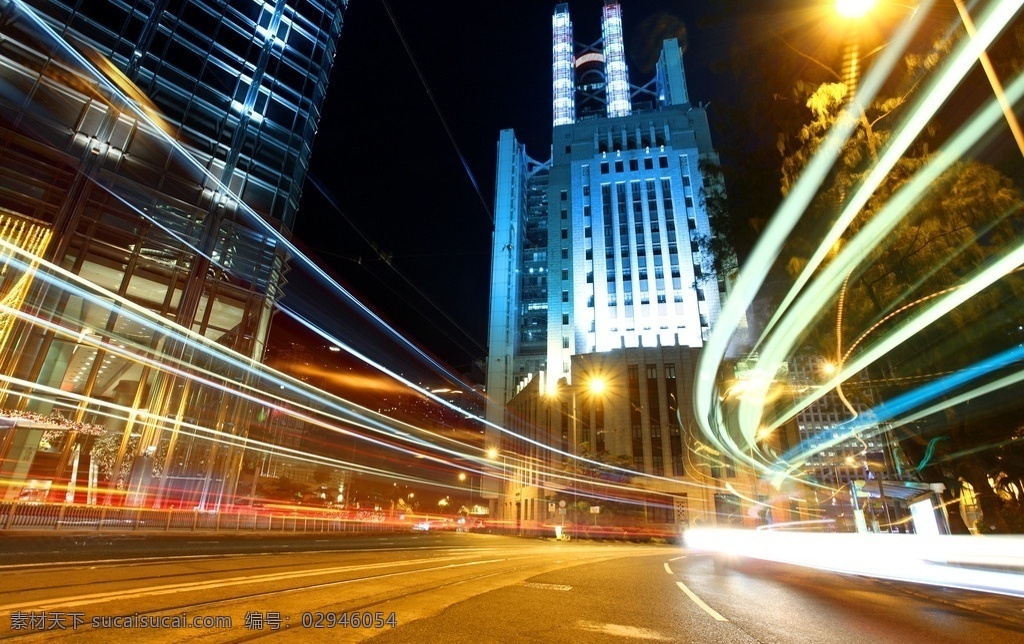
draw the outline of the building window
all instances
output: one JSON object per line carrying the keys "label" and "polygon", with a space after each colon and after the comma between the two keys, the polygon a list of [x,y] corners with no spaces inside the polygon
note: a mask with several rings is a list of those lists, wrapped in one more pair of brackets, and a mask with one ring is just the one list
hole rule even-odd
{"label": "building window", "polygon": [[622,173],[624,170],[624,166],[623,161],[619,160],[618,159],[615,163],[615,171],[618,173]]}
{"label": "building window", "polygon": [[563,281],[568,280],[569,276],[568,273],[568,269],[562,269],[562,279]]}
{"label": "building window", "polygon": [[630,159],[629,164],[630,170],[633,171],[638,171],[639,169],[639,160],[634,158],[635,159]]}
{"label": "building window", "polygon": [[568,259],[568,249],[563,248],[562,250],[561,248],[561,259],[565,260]]}
{"label": "building window", "polygon": [[567,190],[562,190],[560,193],[560,200],[563,201],[567,201],[568,197],[568,193]]}
{"label": "building window", "polygon": [[662,168],[668,168],[668,157],[666,156],[660,156],[659,159],[659,167]]}
{"label": "building window", "polygon": [[568,291],[562,291],[562,297],[561,302],[565,303],[569,302],[569,295]]}
{"label": "building window", "polygon": [[563,208],[562,210],[561,208],[560,215],[562,220],[567,220],[568,216],[567,215],[567,210]]}
{"label": "building window", "polygon": [[564,325],[568,325],[569,323],[569,316],[567,313],[563,313],[562,316],[562,324]]}
{"label": "building window", "polygon": [[651,158],[645,158],[644,161],[644,166],[646,170],[653,170],[653,159]]}
{"label": "building window", "polygon": [[609,170],[609,166],[608,162],[602,162],[600,165],[600,173],[603,174],[608,174]]}
{"label": "building window", "polygon": [[643,468],[643,446],[641,398],[639,380],[639,371],[637,365],[627,365],[627,383],[632,444],[632,452],[635,461],[639,460],[639,468]]}
{"label": "building window", "polygon": [[562,230],[561,228],[561,238],[563,239],[567,239],[568,237],[568,233],[567,229],[563,228]]}

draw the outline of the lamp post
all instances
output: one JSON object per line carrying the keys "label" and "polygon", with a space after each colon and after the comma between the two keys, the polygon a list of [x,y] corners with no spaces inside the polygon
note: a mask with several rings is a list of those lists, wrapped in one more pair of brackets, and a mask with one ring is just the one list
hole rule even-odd
{"label": "lamp post", "polygon": [[846,19],[850,25],[844,50],[843,58],[842,81],[847,86],[849,100],[852,101],[856,93],[859,76],[859,65],[860,61],[859,50],[859,28],[860,20],[875,6],[875,0],[837,0],[835,6],[837,13]]}
{"label": "lamp post", "polygon": [[501,460],[502,468],[502,472],[500,481],[500,491],[498,495],[498,501],[501,509],[499,515],[499,520],[505,521],[506,488],[507,484],[506,475],[505,457],[496,446],[487,449],[486,454],[487,458],[492,461],[496,461]]}
{"label": "lamp post", "polygon": [[[472,479],[470,476],[469,481],[470,481],[468,486],[469,496],[469,501],[467,511],[467,513],[472,513],[473,496],[472,487]],[[460,484],[465,484],[467,480],[467,474],[464,472],[459,472],[458,477]]]}

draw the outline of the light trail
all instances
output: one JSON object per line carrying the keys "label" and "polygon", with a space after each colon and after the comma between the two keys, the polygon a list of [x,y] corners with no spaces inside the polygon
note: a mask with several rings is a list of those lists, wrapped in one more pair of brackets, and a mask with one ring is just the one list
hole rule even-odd
{"label": "light trail", "polygon": [[[311,387],[298,378],[273,369],[186,328],[179,327],[127,298],[93,285],[55,265],[37,266],[40,259],[4,242],[0,247],[41,280],[141,326],[179,348],[172,356],[108,329],[85,333],[88,320],[69,315],[57,321],[9,308],[2,310],[35,327],[158,373],[183,379],[223,395],[227,402],[241,401],[310,426],[324,429],[385,451],[387,458],[423,460],[433,466],[466,470],[484,476],[513,480],[514,472],[503,474],[482,448],[463,444],[422,423],[408,423]],[[696,417],[710,447],[702,452],[687,445],[687,456],[745,462],[773,475],[797,476],[799,467],[822,446],[787,455],[785,464],[772,466],[755,457],[756,435],[762,427],[776,428],[828,392],[879,360],[1024,263],[1024,243],[1010,249],[996,262],[917,306],[896,329],[868,342],[870,329],[847,350],[839,374],[766,423],[764,401],[772,379],[758,380],[747,394],[731,402],[718,395],[718,372],[733,346],[735,333],[773,264],[858,126],[858,114],[848,113],[839,121],[771,221],[726,303],[700,361],[694,391]],[[1003,101],[1020,101],[1024,88],[1021,76],[1011,83],[1005,96],[986,104],[826,266],[826,259],[895,166],[1020,8],[1022,2],[992,2],[970,39],[963,42],[932,79],[847,202],[755,346],[761,352],[760,368],[788,359],[808,325],[827,314],[842,283],[884,242],[941,174],[970,152],[1005,114]],[[386,339],[362,350],[326,321],[318,324],[311,312],[319,303],[293,295],[279,311],[405,390],[449,411],[465,413],[465,409],[401,372],[411,362],[468,391],[473,389],[392,327],[340,285],[225,186],[167,132],[165,123],[51,31],[23,2],[15,3],[71,59],[93,74],[91,78],[124,111],[158,132],[171,157],[192,168],[199,183],[216,187],[219,197],[236,202],[245,224],[267,236],[290,261],[289,281],[309,280],[330,294],[338,315],[360,320]],[[589,497],[629,503],[638,486],[558,469],[558,460],[574,464],[572,468],[697,489],[717,489],[716,481],[693,482],[642,473],[561,451],[470,414],[473,420],[550,454],[552,465],[514,462],[514,470],[543,472],[549,492],[574,490]],[[876,407],[867,418],[897,427],[962,401],[1019,382],[1020,373],[974,385],[986,367],[1004,367],[1021,356],[1010,352],[1000,358],[978,359],[974,367]],[[255,440],[224,430],[187,422],[181,416],[145,414],[147,426],[215,444],[270,454],[284,454],[300,462],[332,465],[406,480],[424,480]],[[131,424],[141,416],[138,410],[4,375],[0,382],[55,404],[76,400],[79,408]],[[874,100],[910,43],[930,2],[907,21],[860,86],[855,103],[865,105]],[[95,184],[190,252],[201,254],[200,246],[112,184]],[[863,417],[826,446],[871,431]],[[233,267],[209,252],[210,264],[231,275]],[[188,351],[208,359],[212,367],[201,367],[184,358]],[[950,399],[932,405],[941,394]]]}
{"label": "light trail", "polygon": [[[431,465],[465,470],[500,479],[495,463],[480,449],[439,434],[425,423],[406,423],[312,387],[293,376],[272,369],[193,330],[170,323],[165,317],[121,294],[95,284],[4,241],[0,247],[25,274],[93,307],[93,320],[104,318],[106,326],[91,324],[84,311],[25,311],[9,307],[1,311],[51,337],[95,353],[90,362],[102,355],[159,378],[179,379],[220,397],[219,406],[245,404],[299,423],[344,435],[364,445],[384,450],[390,458],[423,461]],[[172,136],[170,126],[121,79],[107,77],[114,71],[69,46],[23,1],[14,0],[13,7],[70,68],[82,70],[91,88],[121,114],[148,128],[167,153],[167,161],[212,192],[211,200],[228,202],[237,208],[237,220],[266,237],[267,248],[288,257],[290,284],[305,280],[329,294],[334,315],[356,320],[385,339],[373,341],[372,352],[358,349],[326,321],[317,325],[309,313],[321,304],[290,292],[288,305],[277,308],[331,344],[435,405],[468,416],[551,454],[553,465],[533,468],[548,480],[548,489],[562,491],[587,487],[591,497],[630,502],[635,486],[559,469],[561,459],[576,464],[578,470],[597,471],[624,478],[642,476],[632,470],[549,448],[545,442],[529,439],[474,415],[399,372],[408,365],[424,366],[432,373],[470,393],[475,390],[392,327],[340,285],[215,176]],[[6,389],[27,400],[45,401],[76,414],[90,413],[126,424],[120,450],[129,446],[129,432],[141,431],[138,441],[156,447],[169,432],[172,447],[179,436],[251,452],[282,455],[301,462],[338,465],[359,470],[355,464],[299,450],[288,450],[248,438],[239,428],[190,422],[183,407],[160,414],[138,409],[7,375],[0,378]],[[135,190],[119,184],[116,175],[87,174],[84,178],[125,208],[163,233],[170,248],[204,257],[214,269],[251,284],[257,278],[236,269],[228,253],[204,252],[200,241]],[[136,325],[147,340],[140,342],[111,322]],[[646,476],[657,481],[679,485],[672,477]],[[698,488],[714,488],[713,484],[686,484]],[[380,469],[366,468],[360,471],[391,474]]]}
{"label": "light trail", "polygon": [[[980,20],[976,38],[964,40],[940,70],[866,176],[828,233],[754,347],[760,350],[757,369],[770,374],[770,366],[788,360],[812,320],[823,318],[851,273],[889,239],[891,232],[922,196],[932,189],[936,179],[972,150],[1000,120],[1003,114],[1000,100],[990,100],[895,196],[879,210],[824,268],[824,260],[892,167],[950,96],[978,59],[978,52],[990,44],[1020,9],[1020,2],[995,2]],[[726,347],[737,327],[735,318],[723,314],[701,359],[695,391],[696,416],[708,440],[734,459],[748,463],[764,472],[777,471],[779,466],[755,460],[745,445],[756,445],[755,432],[777,429],[815,402],[1006,275],[1019,269],[1024,259],[1024,245],[1009,246],[1001,256],[960,283],[919,304],[919,310],[881,338],[865,345],[857,356],[848,351],[842,369],[828,381],[799,397],[788,409],[765,421],[765,402],[773,382],[769,377],[749,381],[747,395],[736,397],[739,412],[727,417],[715,388]],[[851,132],[842,118],[772,221],[778,228],[763,237],[753,255],[763,261],[781,254],[788,230],[798,219],[810,196],[801,190],[800,182],[816,183],[823,177],[822,167],[832,162],[839,135]],[[824,448],[840,444],[865,428],[866,422],[844,427],[840,437],[798,454],[787,454],[785,472],[796,473],[807,458]],[[749,263],[743,270],[751,273],[746,283],[756,289],[763,281],[769,261]],[[746,307],[756,294],[742,292],[743,272],[726,306]],[[1024,83],[1019,76],[1006,92],[1008,100],[1019,101],[1024,93]],[[912,399],[918,404],[938,393],[902,399],[901,413],[910,412]],[[895,408],[890,405],[884,416],[897,422]],[[992,385],[981,385],[973,394],[992,390]],[[946,381],[946,386],[962,385],[964,381]],[[1012,362],[1016,355],[1012,352],[1003,358]],[[978,366],[995,364],[981,359]],[[856,343],[865,342],[866,332]],[[999,367],[1008,364],[997,359]]]}
{"label": "light trail", "polygon": [[[971,122],[972,126],[962,128],[950,143],[876,214],[799,296],[794,305],[781,313],[784,317],[762,348],[760,363],[772,364],[787,360],[805,329],[808,319],[830,307],[847,276],[879,246],[883,246],[891,232],[941,174],[970,151],[971,147],[1001,118],[1001,107],[993,99]],[[879,343],[867,349],[840,372],[819,392],[819,397],[879,359],[895,347],[1003,275],[1017,268],[1021,262],[1019,248],[1000,261],[1000,268],[984,272],[958,292],[946,294],[941,305],[933,304],[907,324],[889,334]],[[947,62],[948,70],[939,73],[944,82],[934,84],[950,91],[960,82],[976,58],[976,46],[964,46]],[[741,402],[738,431],[750,443],[760,422],[761,410],[757,405],[757,394]],[[935,96],[926,94],[910,118],[915,137],[924,126],[949,94],[941,92]],[[1013,11],[1008,15],[998,13],[986,19],[984,33],[991,38],[995,37],[993,24],[1003,27],[1022,3],[1001,3]],[[1018,77],[1011,90],[1012,99],[1019,100],[1024,91],[1024,77]],[[762,399],[771,383],[763,381]]]}

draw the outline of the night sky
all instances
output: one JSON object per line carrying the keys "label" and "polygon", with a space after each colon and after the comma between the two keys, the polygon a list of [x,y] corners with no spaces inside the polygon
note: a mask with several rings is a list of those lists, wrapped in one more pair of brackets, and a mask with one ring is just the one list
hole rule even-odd
{"label": "night sky", "polygon": [[[352,0],[348,8],[295,234],[320,261],[332,267],[341,282],[408,337],[455,370],[466,374],[474,360],[485,358],[496,141],[501,129],[514,128],[533,159],[548,159],[551,134],[550,63],[552,1],[450,3],[397,0]],[[658,0],[622,0],[630,81],[637,86],[653,78],[653,60],[662,39],[676,36],[688,42],[684,60],[692,102],[711,103],[710,119],[716,129],[716,103],[735,102],[735,89],[716,68],[730,52],[733,26],[711,17],[729,3]],[[602,0],[570,1],[576,40],[591,43],[599,39]]]}

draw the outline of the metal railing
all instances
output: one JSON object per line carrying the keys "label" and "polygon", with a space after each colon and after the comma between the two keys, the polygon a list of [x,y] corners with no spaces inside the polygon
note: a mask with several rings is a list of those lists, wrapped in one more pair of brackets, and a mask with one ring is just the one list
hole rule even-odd
{"label": "metal railing", "polygon": [[0,502],[0,531],[35,530],[157,531],[166,532],[184,531],[307,532],[327,533],[348,532],[386,532],[396,530],[395,525],[384,520],[383,513],[370,513],[350,515],[336,514],[263,513],[251,510],[219,512],[208,512],[184,509],[131,508],[99,505],[54,504],[15,502]]}

